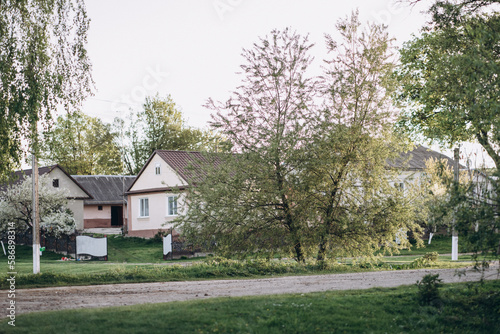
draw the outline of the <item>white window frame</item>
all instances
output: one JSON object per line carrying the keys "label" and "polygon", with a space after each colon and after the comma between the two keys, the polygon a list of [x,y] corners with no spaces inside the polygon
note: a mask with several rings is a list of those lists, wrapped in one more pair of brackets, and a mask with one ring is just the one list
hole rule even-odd
{"label": "white window frame", "polygon": [[161,175],[161,163],[156,163],[155,166],[155,175]]}
{"label": "white window frame", "polygon": [[[179,196],[177,195],[170,195],[168,196],[167,197],[167,213],[166,211],[167,216],[178,216],[178,200]],[[172,203],[175,203],[175,206],[173,211],[171,214],[170,207],[171,200],[172,198]]]}
{"label": "white window frame", "polygon": [[399,182],[395,182],[394,185],[395,188],[403,192],[405,191],[405,183],[402,181],[397,181]]}
{"label": "white window frame", "polygon": [[145,197],[146,198],[139,198],[139,218],[145,218],[149,217],[149,198]]}

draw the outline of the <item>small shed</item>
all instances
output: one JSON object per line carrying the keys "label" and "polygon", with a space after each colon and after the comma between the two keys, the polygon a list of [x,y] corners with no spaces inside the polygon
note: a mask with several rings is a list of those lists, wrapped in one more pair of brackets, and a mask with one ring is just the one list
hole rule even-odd
{"label": "small shed", "polygon": [[123,195],[135,179],[135,176],[112,175],[74,175],[73,178],[92,195],[92,199],[84,200],[84,229],[107,228],[120,228],[127,223],[126,211],[126,199]]}

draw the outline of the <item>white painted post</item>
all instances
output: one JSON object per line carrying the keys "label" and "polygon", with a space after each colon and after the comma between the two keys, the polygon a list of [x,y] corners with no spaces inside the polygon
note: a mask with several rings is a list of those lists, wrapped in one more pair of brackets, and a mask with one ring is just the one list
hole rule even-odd
{"label": "white painted post", "polygon": [[[453,221],[452,232],[452,256],[451,260],[453,261],[457,261],[458,259],[458,232],[456,229],[456,220],[454,217]],[[459,181],[459,147],[454,149],[454,179],[456,183],[457,188],[458,187]]]}
{"label": "white painted post", "polygon": [[452,261],[457,261],[458,259],[458,235],[453,235],[452,238]]}
{"label": "white painted post", "polygon": [[166,259],[166,257],[170,252],[171,256],[171,260],[172,258],[172,234],[168,234],[167,236],[163,237],[163,256],[165,261]]}
{"label": "white painted post", "polygon": [[39,214],[39,207],[38,184],[38,165],[36,155],[36,149],[33,149],[32,162],[32,224],[33,258],[33,273],[36,274],[40,273],[40,237]]}

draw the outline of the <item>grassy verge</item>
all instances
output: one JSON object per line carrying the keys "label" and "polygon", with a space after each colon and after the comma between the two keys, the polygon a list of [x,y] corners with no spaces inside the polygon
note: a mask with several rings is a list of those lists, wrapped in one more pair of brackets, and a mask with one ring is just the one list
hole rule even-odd
{"label": "grassy verge", "polygon": [[[23,274],[18,273],[16,277],[16,288],[27,288],[72,285],[85,285],[123,283],[153,282],[191,280],[235,278],[253,278],[289,275],[302,275],[340,273],[382,270],[414,269],[421,268],[456,268],[463,267],[467,263],[435,262],[423,262],[419,259],[411,261],[397,263],[373,262],[346,263],[342,264],[336,262],[320,263],[313,261],[305,263],[298,263],[294,261],[276,261],[254,260],[241,261],[224,259],[215,257],[200,263],[194,263],[190,266],[153,264],[149,265],[127,265],[99,263],[61,262],[50,265],[42,265],[42,273],[37,275],[27,273]],[[0,279],[0,289],[6,289],[8,285],[7,276],[3,275]],[[50,266],[54,266],[56,270],[50,271]]]}
{"label": "grassy verge", "polygon": [[[388,256],[377,262],[367,262],[360,260],[343,260],[341,265],[334,261],[324,265],[313,262],[305,264],[299,264],[293,261],[287,261],[277,260],[269,262],[258,260],[238,261],[209,258],[200,263],[201,259],[196,259],[191,266],[185,267],[178,265],[171,266],[164,265],[172,261],[157,260],[162,256],[161,241],[152,239],[128,238],[109,236],[108,241],[108,262],[96,261],[71,261],[67,262],[57,261],[63,256],[52,252],[44,252],[41,258],[41,275],[32,275],[32,251],[30,246],[16,246],[16,282],[17,288],[23,288],[70,285],[79,285],[190,280],[236,278],[249,278],[268,277],[272,275],[297,275],[339,273],[380,270],[414,269],[427,267],[438,268],[457,268],[470,265],[471,256],[460,256],[460,262],[451,262],[449,256],[441,256],[437,262],[431,263],[422,263],[420,256],[420,250],[448,250],[447,245],[450,238],[437,238],[432,242],[433,247],[423,248],[406,255],[394,256]],[[0,259],[0,289],[8,288],[5,273],[9,272],[7,264],[7,258],[1,254]]]}
{"label": "grassy verge", "polygon": [[0,328],[7,333],[177,333],[445,333],[497,333],[500,320],[500,281],[489,281],[481,285],[451,284],[441,288],[439,301],[431,306],[422,306],[417,301],[417,290],[416,285],[389,289],[377,289],[350,291],[334,291],[317,293],[230,298],[220,298],[195,301],[140,305],[121,307],[44,312],[17,316],[15,328],[8,326],[6,320],[0,321]]}

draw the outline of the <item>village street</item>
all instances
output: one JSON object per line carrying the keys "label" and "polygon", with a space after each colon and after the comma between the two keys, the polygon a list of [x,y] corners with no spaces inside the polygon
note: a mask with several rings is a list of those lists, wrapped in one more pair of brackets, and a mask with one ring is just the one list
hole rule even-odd
{"label": "village street", "polygon": [[[40,311],[129,305],[149,303],[158,303],[218,297],[230,297],[292,293],[304,293],[334,290],[365,289],[377,287],[394,287],[414,284],[425,275],[439,273],[439,277],[446,283],[477,281],[481,279],[481,273],[468,269],[465,275],[457,275],[457,269],[422,269],[418,270],[384,271],[359,273],[280,277],[264,279],[217,280],[171,282],[82,286],[29,289],[20,289],[16,291],[16,305],[18,314]],[[485,272],[485,279],[500,279],[497,263]],[[6,297],[8,291],[4,290],[0,293]],[[6,303],[2,300],[1,308],[5,309]]]}

